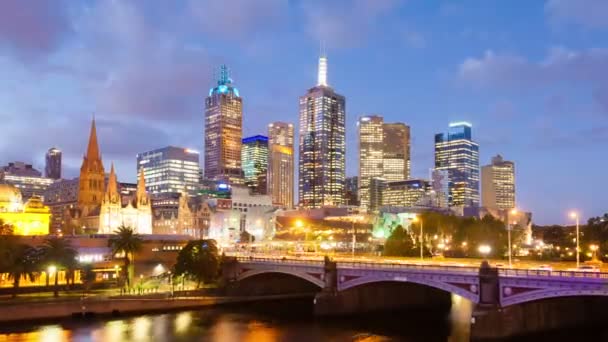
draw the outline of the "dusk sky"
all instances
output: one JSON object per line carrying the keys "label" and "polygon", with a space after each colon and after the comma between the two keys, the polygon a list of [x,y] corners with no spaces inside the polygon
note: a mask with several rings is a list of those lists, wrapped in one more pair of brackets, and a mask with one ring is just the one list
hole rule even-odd
{"label": "dusk sky", "polygon": [[106,170],[113,160],[120,181],[136,181],[135,154],[170,144],[202,150],[204,101],[213,82],[213,72],[220,63],[227,63],[244,102],[244,135],[266,134],[267,123],[279,120],[298,123],[298,97],[315,84],[320,42],[324,40],[329,61],[328,83],[346,98],[347,126],[347,175],[357,175],[356,119],[363,114],[381,114],[388,121],[403,121],[412,127],[412,176],[425,178],[433,164],[433,134],[446,131],[450,121],[471,121],[474,139],[479,143],[482,166],[497,152],[516,163],[517,206],[533,213],[536,224],[566,223],[569,209],[579,209],[582,217],[601,215],[606,211],[608,124],[608,0],[487,1],[367,0],[337,1],[295,0],[151,1],[39,1],[5,0],[0,1],[0,164],[16,160],[32,163],[41,170],[45,151],[54,145],[64,152],[64,175],[77,177],[93,113],[97,120],[99,141]]}

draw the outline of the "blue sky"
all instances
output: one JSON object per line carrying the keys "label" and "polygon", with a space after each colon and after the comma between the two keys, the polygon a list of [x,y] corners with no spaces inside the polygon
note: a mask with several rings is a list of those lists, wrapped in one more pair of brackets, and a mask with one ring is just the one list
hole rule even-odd
{"label": "blue sky", "polygon": [[412,126],[412,175],[424,178],[433,164],[433,134],[445,131],[450,121],[465,120],[474,124],[473,137],[480,143],[481,163],[485,165],[496,152],[516,162],[518,207],[533,212],[536,223],[567,223],[566,211],[577,208],[584,217],[605,213],[608,124],[608,0],[491,1],[373,0],[331,1],[311,0],[155,1],[38,1],[36,7],[19,0],[0,1],[0,163],[22,160],[42,168],[44,152],[53,145],[63,149],[66,175],[77,176],[92,114],[97,118],[100,144],[106,167],[114,160],[120,180],[135,181],[135,153],[171,144],[202,150],[204,98],[212,84],[213,69],[220,63],[227,63],[244,100],[244,135],[265,134],[267,123],[280,119],[297,123],[298,97],[314,84],[320,43],[324,40],[329,60],[329,83],[347,99],[347,175],[357,174],[356,118],[364,114],[382,114],[386,121],[403,121]]}

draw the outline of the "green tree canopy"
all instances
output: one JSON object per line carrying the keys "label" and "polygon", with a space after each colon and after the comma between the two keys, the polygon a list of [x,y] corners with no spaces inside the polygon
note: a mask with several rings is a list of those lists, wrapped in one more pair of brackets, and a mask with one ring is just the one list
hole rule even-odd
{"label": "green tree canopy", "polygon": [[24,244],[13,238],[3,237],[0,240],[0,272],[9,274],[9,279],[13,279],[13,290],[12,297],[16,298],[21,279],[25,277],[32,281],[34,281],[39,265],[39,254],[36,249],[28,245]]}
{"label": "green tree canopy", "polygon": [[124,266],[122,272],[127,285],[130,286],[132,277],[131,263],[134,258],[134,254],[138,253],[142,248],[143,241],[140,235],[136,234],[133,228],[123,225],[121,225],[110,238],[108,241],[109,246],[112,250],[113,255],[120,254],[124,254],[123,261],[124,259]]}
{"label": "green tree canopy", "polygon": [[174,272],[176,275],[185,276],[197,282],[197,286],[200,286],[200,283],[210,283],[215,281],[219,273],[220,260],[216,240],[204,239],[191,241],[178,253],[177,261],[174,267]]}
{"label": "green tree canopy", "polygon": [[397,225],[385,242],[384,253],[385,256],[411,256],[416,255],[416,251],[414,243],[411,236],[408,233],[401,225]]}
{"label": "green tree canopy", "polygon": [[54,275],[55,281],[54,292],[54,296],[58,297],[58,284],[59,270],[63,268],[66,270],[66,275],[72,271],[75,266],[75,261],[77,254],[76,250],[72,248],[68,240],[56,237],[52,237],[47,239],[42,247],[40,248],[42,265],[53,266],[56,270]]}

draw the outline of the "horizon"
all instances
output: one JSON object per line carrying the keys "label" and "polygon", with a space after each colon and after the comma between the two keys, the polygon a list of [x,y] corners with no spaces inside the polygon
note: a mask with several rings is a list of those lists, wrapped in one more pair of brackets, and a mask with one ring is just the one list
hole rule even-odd
{"label": "horizon", "polygon": [[356,120],[363,115],[382,115],[387,122],[402,122],[412,127],[412,178],[428,178],[428,170],[433,167],[433,134],[446,132],[451,121],[471,122],[473,138],[480,146],[480,166],[487,165],[497,153],[515,163],[517,208],[532,212],[534,224],[572,224],[567,212],[577,210],[584,219],[608,212],[599,198],[608,161],[601,157],[608,142],[608,79],[601,76],[608,74],[608,4],[599,0],[546,0],[515,8],[504,2],[458,3],[443,1],[324,1],[272,0],[257,2],[238,0],[230,14],[214,2],[185,1],[174,3],[159,3],[41,1],[40,5],[30,9],[26,3],[11,0],[0,3],[0,67],[7,91],[0,93],[4,138],[0,145],[0,165],[19,160],[42,169],[45,152],[55,146],[63,152],[63,178],[76,178],[86,148],[90,119],[95,116],[101,153],[106,168],[114,161],[119,182],[136,182],[136,154],[171,145],[203,151],[204,100],[214,83],[214,70],[225,62],[243,99],[243,138],[267,133],[267,124],[278,120],[298,125],[298,98],[316,83],[320,41],[327,53],[327,84],[346,98],[347,177],[358,174]]}

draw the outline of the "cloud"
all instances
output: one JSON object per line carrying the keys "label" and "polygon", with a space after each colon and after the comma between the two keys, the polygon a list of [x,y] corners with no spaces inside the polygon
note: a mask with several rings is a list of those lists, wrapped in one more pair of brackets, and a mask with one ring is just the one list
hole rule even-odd
{"label": "cloud", "polygon": [[545,12],[553,23],[560,24],[576,24],[589,29],[604,29],[608,28],[608,1],[602,0],[548,0],[545,5]]}
{"label": "cloud", "polygon": [[366,41],[367,37],[377,25],[380,20],[398,6],[401,2],[393,0],[372,0],[332,1],[311,0],[302,2],[302,8],[304,15],[306,29],[310,36],[317,41],[326,43],[328,47],[339,48],[347,48],[361,46]]}
{"label": "cloud", "polygon": [[70,24],[66,2],[61,0],[40,0],[33,4],[27,1],[15,0],[2,0],[0,4],[0,48],[5,48],[20,58],[33,59],[42,58],[55,51],[72,31]]}

